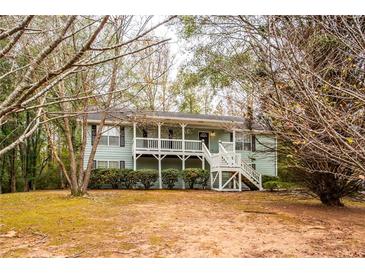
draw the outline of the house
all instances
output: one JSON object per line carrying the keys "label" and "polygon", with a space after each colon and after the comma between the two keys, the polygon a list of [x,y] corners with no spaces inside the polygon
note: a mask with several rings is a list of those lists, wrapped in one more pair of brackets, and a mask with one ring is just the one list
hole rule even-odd
{"label": "house", "polygon": [[[261,126],[256,124],[252,124],[252,130],[245,129],[243,118],[228,116],[208,115],[172,112],[155,112],[136,114],[116,111],[109,114],[103,132],[94,160],[94,168],[130,168],[135,170],[145,168],[158,169],[160,177],[156,185],[159,189],[163,187],[161,180],[161,170],[168,168],[182,169],[196,167],[210,170],[210,186],[212,190],[227,191],[240,191],[244,189],[262,190],[262,175],[277,176],[276,138]],[[101,115],[97,113],[88,114],[88,132],[84,163],[88,161],[93,141]],[[182,180],[177,187],[186,188]]]}

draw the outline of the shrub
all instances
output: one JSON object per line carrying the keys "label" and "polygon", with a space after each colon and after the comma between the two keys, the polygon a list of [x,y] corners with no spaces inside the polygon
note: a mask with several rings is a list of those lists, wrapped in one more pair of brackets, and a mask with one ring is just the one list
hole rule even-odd
{"label": "shrub", "polygon": [[139,182],[143,184],[145,189],[150,189],[156,181],[158,177],[158,173],[156,170],[150,169],[140,169],[142,170],[131,171],[128,175],[127,177],[128,179],[131,184],[135,184]]}
{"label": "shrub", "polygon": [[123,184],[125,188],[128,189],[132,188],[134,184],[134,181],[130,181],[129,178],[129,174],[134,171],[131,169],[121,169],[119,172],[119,181],[122,186]]}
{"label": "shrub", "polygon": [[278,189],[278,185],[276,181],[265,181],[267,182],[263,183],[264,188],[270,190],[272,192],[277,189]]}
{"label": "shrub", "polygon": [[201,169],[200,172],[200,177],[198,181],[199,184],[201,184],[203,189],[205,189],[207,186],[209,181],[210,175],[209,171],[204,169]]}
{"label": "shrub", "polygon": [[107,169],[103,169],[101,168],[99,169],[95,169],[91,171],[89,186],[89,188],[94,189],[99,189],[106,180],[106,177]]}
{"label": "shrub", "polygon": [[158,174],[157,170],[151,169],[141,169],[140,172],[140,182],[144,185],[145,189],[150,189],[158,179]]}
{"label": "shrub", "polygon": [[201,170],[203,169],[195,168],[188,168],[182,171],[182,176],[184,180],[189,186],[190,189],[193,189],[195,184],[199,183],[199,180],[201,180],[201,176],[202,174]]}
{"label": "shrub", "polygon": [[103,184],[111,184],[113,189],[117,189],[120,184],[126,181],[127,174],[131,171],[128,169],[118,169],[114,168],[108,169],[102,168],[100,169],[96,169],[92,170],[90,180],[89,188],[93,188],[100,189]]}
{"label": "shrub", "polygon": [[118,186],[120,182],[120,169],[112,168],[110,169],[106,169],[103,179],[104,179],[104,183],[109,183],[111,184],[113,189],[118,189]]}
{"label": "shrub", "polygon": [[278,181],[279,179],[279,178],[275,176],[263,175],[262,176],[262,183],[264,183],[270,181]]}
{"label": "shrub", "polygon": [[163,184],[167,185],[168,189],[173,189],[173,188],[178,180],[179,174],[179,170],[171,168],[169,169],[162,170],[161,174],[162,176],[162,180]]}
{"label": "shrub", "polygon": [[127,189],[133,188],[131,187],[135,185],[139,182],[140,182],[140,175],[139,177],[140,171],[136,170],[137,171],[131,170],[126,176],[126,181],[125,185]]}

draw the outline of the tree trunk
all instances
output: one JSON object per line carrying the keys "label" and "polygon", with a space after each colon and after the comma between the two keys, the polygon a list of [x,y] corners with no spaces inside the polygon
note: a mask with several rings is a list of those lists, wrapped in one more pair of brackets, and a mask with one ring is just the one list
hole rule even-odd
{"label": "tree trunk", "polygon": [[2,194],[2,188],[3,178],[5,166],[5,162],[2,158],[2,160],[0,160],[0,194]]}
{"label": "tree trunk", "polygon": [[11,152],[9,156],[10,163],[9,167],[10,175],[9,182],[10,180],[10,189],[12,193],[16,192],[16,148],[14,148]]}
{"label": "tree trunk", "polygon": [[343,207],[344,205],[341,201],[341,199],[337,196],[330,193],[324,193],[320,195],[320,199],[323,204],[328,206]]}

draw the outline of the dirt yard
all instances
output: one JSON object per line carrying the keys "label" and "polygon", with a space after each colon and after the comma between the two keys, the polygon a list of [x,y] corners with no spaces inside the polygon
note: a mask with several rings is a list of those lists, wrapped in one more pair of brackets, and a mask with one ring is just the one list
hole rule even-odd
{"label": "dirt yard", "polygon": [[326,208],[312,198],[292,194],[261,192],[221,193],[206,191],[170,191],[166,190],[142,191],[111,190],[109,191],[92,191],[89,198],[70,198],[67,191],[48,191],[0,195],[0,257],[365,257],[365,203],[346,201],[346,208]]}

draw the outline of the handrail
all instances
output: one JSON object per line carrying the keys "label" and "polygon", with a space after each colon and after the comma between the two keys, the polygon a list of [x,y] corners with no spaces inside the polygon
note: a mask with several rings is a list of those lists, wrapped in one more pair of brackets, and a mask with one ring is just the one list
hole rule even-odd
{"label": "handrail", "polygon": [[234,152],[235,151],[234,142],[228,142],[222,141],[221,143],[223,147],[224,147],[226,151],[230,151]]}
{"label": "handrail", "polygon": [[207,147],[203,141],[202,143],[202,147],[204,155],[205,153],[205,158],[207,158],[211,159],[212,157],[212,155]]}

